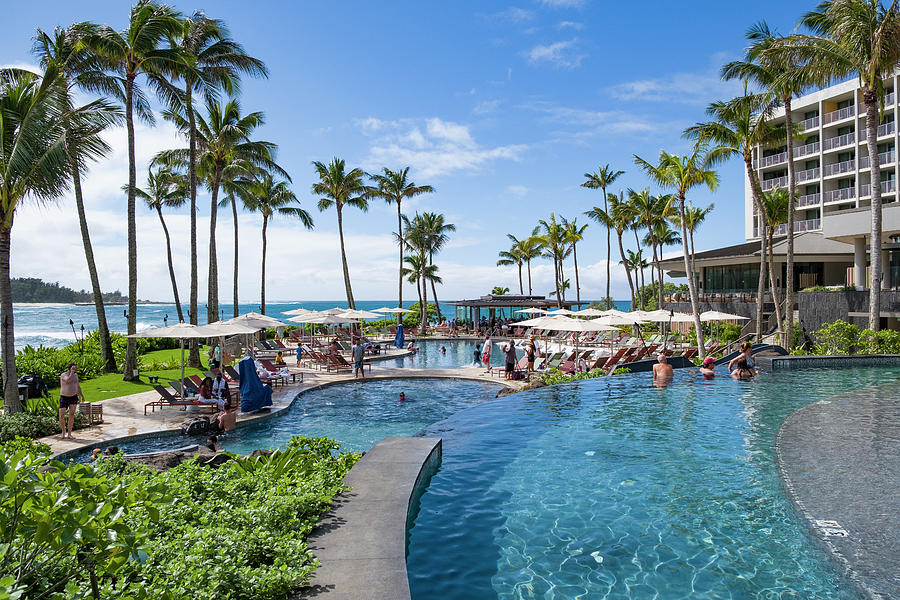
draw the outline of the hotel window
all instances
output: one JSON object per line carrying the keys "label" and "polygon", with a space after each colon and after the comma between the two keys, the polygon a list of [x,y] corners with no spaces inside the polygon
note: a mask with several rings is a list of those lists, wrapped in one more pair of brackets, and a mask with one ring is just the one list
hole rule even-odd
{"label": "hotel window", "polygon": [[853,104],[853,100],[851,97],[850,99],[839,101],[837,104],[837,108],[838,110],[849,107]]}
{"label": "hotel window", "polygon": [[838,136],[840,136],[848,134],[853,133],[854,129],[854,125],[847,125],[849,126],[845,126],[838,128],[837,133]]}
{"label": "hotel window", "polygon": [[811,144],[819,141],[819,136],[820,135],[817,134],[809,136],[803,141],[805,145]]}
{"label": "hotel window", "polygon": [[813,118],[818,116],[818,110],[809,110],[811,111],[806,111],[805,110],[803,119],[805,120]]}

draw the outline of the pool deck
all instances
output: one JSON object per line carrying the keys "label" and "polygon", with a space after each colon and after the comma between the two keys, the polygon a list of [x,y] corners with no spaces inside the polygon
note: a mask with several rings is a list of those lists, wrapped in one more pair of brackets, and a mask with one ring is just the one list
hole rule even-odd
{"label": "pool deck", "polygon": [[776,437],[775,455],[786,490],[799,509],[814,535],[821,541],[840,567],[866,597],[881,600],[900,597],[900,496],[897,492],[900,482],[900,382],[863,389],[823,400],[799,409],[785,419]]}
{"label": "pool deck", "polygon": [[[133,439],[155,435],[164,432],[177,432],[183,422],[193,416],[210,414],[207,409],[199,408],[180,409],[174,407],[158,408],[144,416],[144,405],[159,398],[153,390],[146,392],[103,400],[104,423],[75,431],[75,438],[63,440],[56,436],[49,436],[39,440],[49,445],[54,456],[59,457],[88,448],[103,447],[116,440]],[[339,373],[303,368],[303,381],[293,384],[279,385],[274,388],[272,407],[250,414],[238,414],[237,427],[273,417],[289,408],[299,393],[324,386],[354,381],[352,373]],[[524,386],[524,381],[505,381],[495,366],[493,376],[475,368],[441,369],[392,368],[378,366],[377,361],[373,361],[371,372],[366,368],[366,379],[419,378],[453,378],[497,383],[515,388]],[[409,353],[404,351],[385,357],[392,358],[404,356]]]}

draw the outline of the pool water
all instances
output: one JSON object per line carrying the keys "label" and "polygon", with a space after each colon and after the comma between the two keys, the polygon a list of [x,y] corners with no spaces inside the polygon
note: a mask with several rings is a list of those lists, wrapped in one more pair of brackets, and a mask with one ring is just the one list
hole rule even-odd
{"label": "pool water", "polygon": [[[477,345],[480,351],[483,341],[474,340],[456,341],[424,340],[415,344],[420,349],[416,354],[404,357],[374,362],[375,367],[381,366],[393,368],[401,367],[412,368],[445,369],[465,367],[474,368],[474,350]],[[505,343],[494,340],[491,357],[491,364],[496,367],[502,367],[505,362],[504,354],[502,348]],[[446,348],[446,354],[439,351],[442,346]],[[518,356],[522,355],[522,351],[518,351]]]}
{"label": "pool water", "polygon": [[[344,451],[366,451],[387,436],[413,436],[424,428],[466,408],[492,400],[503,386],[484,382],[449,379],[427,378],[406,379],[397,378],[389,380],[376,380],[336,384],[304,392],[285,413],[267,420],[240,427],[218,438],[224,450],[245,454],[259,448],[272,449],[283,446],[293,436],[326,436],[340,442]],[[124,452],[130,454],[153,452],[206,443],[206,435],[190,437],[181,436],[155,437],[118,445]],[[409,400],[405,402],[396,401],[401,390]],[[75,460],[88,460],[88,450]]]}
{"label": "pool water", "polygon": [[782,489],[773,456],[774,437],[782,420],[796,408],[835,394],[900,378],[900,369],[825,370],[764,374],[749,383],[722,377],[708,382],[682,370],[664,390],[651,387],[649,375],[636,374],[556,386],[513,395],[464,411],[424,432],[443,438],[443,461],[424,494],[409,536],[408,569],[413,599],[562,599],[787,598],[845,599],[858,598],[807,532]]}

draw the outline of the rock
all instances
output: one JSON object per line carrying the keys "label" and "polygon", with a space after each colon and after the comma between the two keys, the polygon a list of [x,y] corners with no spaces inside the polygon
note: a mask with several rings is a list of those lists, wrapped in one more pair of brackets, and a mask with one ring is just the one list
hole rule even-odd
{"label": "rock", "polygon": [[267,456],[271,456],[273,452],[273,451],[265,449],[257,449],[253,451],[252,451],[250,455],[248,456],[252,457]]}
{"label": "rock", "polygon": [[126,455],[125,459],[131,462],[143,464],[157,471],[164,471],[179,465],[196,455],[192,452],[174,451],[151,454],[130,456]]}
{"label": "rock", "polygon": [[197,416],[199,417],[194,417],[184,422],[181,427],[182,435],[188,436],[204,434],[214,429],[211,425],[209,417]]}
{"label": "rock", "polygon": [[506,396],[523,391],[545,387],[547,386],[541,379],[536,379],[519,389],[508,387],[503,388],[497,393],[496,397],[498,398]]}

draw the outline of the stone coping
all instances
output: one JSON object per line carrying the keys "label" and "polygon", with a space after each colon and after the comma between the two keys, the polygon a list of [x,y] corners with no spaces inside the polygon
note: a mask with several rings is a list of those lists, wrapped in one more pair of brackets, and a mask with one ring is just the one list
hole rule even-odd
{"label": "stone coping", "polygon": [[775,440],[776,464],[788,496],[797,507],[804,521],[852,583],[868,598],[882,600],[900,597],[900,496],[897,492],[900,478],[900,381],[857,390],[810,404],[791,413],[781,424]]}
{"label": "stone coping", "polygon": [[293,597],[299,599],[323,597],[332,600],[409,600],[410,594],[406,565],[408,521],[414,518],[418,499],[441,461],[441,438],[389,437],[376,444],[346,475],[344,481],[351,489],[335,498],[332,508],[322,516],[308,539],[310,550],[321,563],[308,586]]}
{"label": "stone coping", "polygon": [[761,367],[771,370],[792,370],[814,368],[847,368],[873,366],[893,366],[900,367],[900,355],[857,354],[859,355],[798,356],[754,357],[755,362]]}

